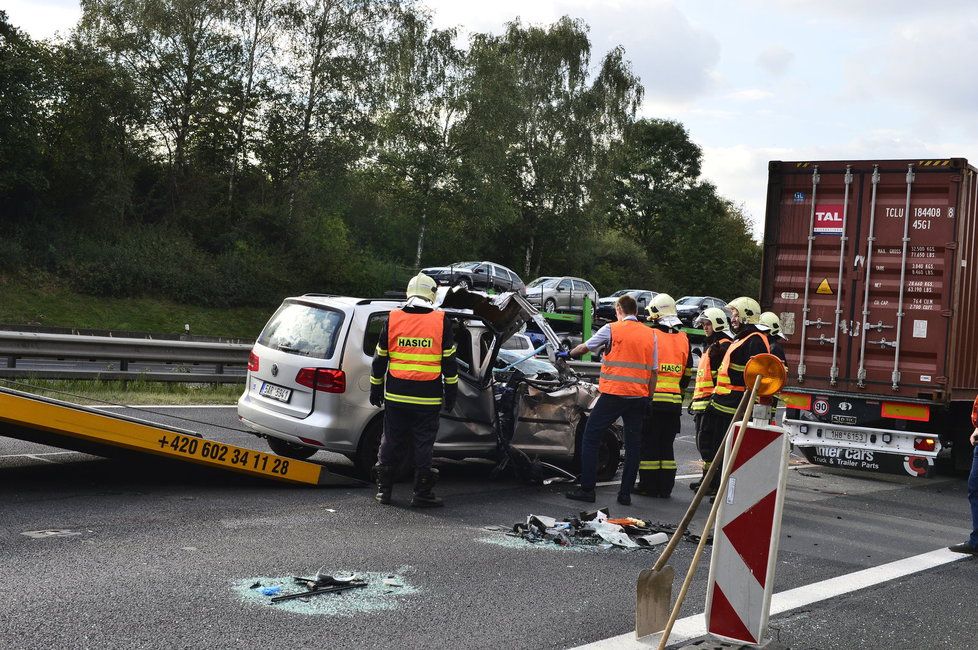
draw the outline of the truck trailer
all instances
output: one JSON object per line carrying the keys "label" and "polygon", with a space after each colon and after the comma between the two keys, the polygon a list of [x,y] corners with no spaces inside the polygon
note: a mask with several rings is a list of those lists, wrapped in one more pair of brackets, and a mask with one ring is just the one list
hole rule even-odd
{"label": "truck trailer", "polygon": [[785,335],[789,372],[784,393],[784,423],[793,443],[811,463],[859,470],[927,476],[939,462],[961,470],[970,467],[970,410],[978,388],[978,261],[976,235],[978,180],[975,169],[963,158],[944,159],[770,162],[763,249],[761,306],[780,315]]}

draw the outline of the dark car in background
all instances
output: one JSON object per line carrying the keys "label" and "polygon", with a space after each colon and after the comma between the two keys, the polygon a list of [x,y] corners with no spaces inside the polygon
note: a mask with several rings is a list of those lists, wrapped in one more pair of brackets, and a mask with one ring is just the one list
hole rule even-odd
{"label": "dark car in background", "polygon": [[459,286],[465,289],[472,289],[499,293],[509,291],[525,293],[525,284],[516,273],[504,266],[486,261],[480,262],[462,262],[451,264],[447,266],[422,268],[421,272],[429,276],[442,286]]}
{"label": "dark car in background", "polygon": [[567,276],[544,276],[535,279],[527,285],[525,293],[528,301],[542,311],[552,313],[564,311],[577,312],[582,312],[585,296],[590,297],[592,315],[598,302],[599,296],[593,285],[587,281],[580,278]]}
{"label": "dark car in background", "polygon": [[601,319],[610,321],[616,319],[615,308],[615,303],[619,297],[626,294],[631,296],[636,300],[640,317],[646,313],[645,310],[657,292],[646,290],[625,289],[617,291],[610,295],[599,300],[596,312],[596,316]]}
{"label": "dark car in background", "polygon": [[723,309],[729,316],[729,312],[725,308],[727,301],[711,296],[684,296],[676,301],[677,315],[684,325],[688,327],[692,327],[695,320],[705,309],[712,307]]}

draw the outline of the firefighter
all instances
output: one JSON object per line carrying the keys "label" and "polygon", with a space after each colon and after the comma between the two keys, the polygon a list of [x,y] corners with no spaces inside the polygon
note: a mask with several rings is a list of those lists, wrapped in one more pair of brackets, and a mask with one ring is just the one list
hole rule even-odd
{"label": "firefighter", "polygon": [[682,410],[683,394],[692,377],[692,359],[690,343],[686,334],[681,331],[681,322],[677,316],[675,302],[669,294],[660,293],[653,298],[647,309],[650,321],[652,321],[658,349],[658,378],[650,412],[644,423],[642,439],[642,459],[639,466],[639,486],[635,489],[636,493],[659,498],[669,498],[674,486],[677,467],[674,452],[674,441],[680,430]]}
{"label": "firefighter", "polygon": [[377,485],[376,500],[384,505],[391,502],[395,470],[409,445],[413,444],[415,475],[412,507],[439,507],[444,503],[432,492],[439,476],[437,470],[432,468],[432,451],[438,428],[441,407],[450,412],[456,400],[458,378],[453,335],[450,319],[433,305],[437,286],[433,278],[419,273],[409,281],[406,293],[408,299],[403,307],[392,311],[380,334],[373,361],[370,382],[370,403],[378,407],[385,406],[383,432],[375,470]]}
{"label": "firefighter", "polygon": [[[718,449],[734,415],[741,398],[746,389],[744,378],[744,371],[748,360],[756,354],[770,352],[770,346],[765,332],[768,327],[762,324],[759,328],[760,307],[756,300],[748,297],[740,297],[725,305],[731,311],[731,325],[735,333],[735,338],[728,346],[718,369],[715,387],[709,405],[704,413],[701,425],[701,438],[714,449]],[[715,493],[719,485],[720,477],[718,472],[710,488]]]}
{"label": "firefighter", "polygon": [[567,498],[594,503],[598,453],[602,437],[610,425],[620,417],[624,425],[625,449],[625,462],[617,501],[623,505],[631,505],[631,494],[639,464],[643,419],[649,407],[649,398],[655,393],[657,359],[656,338],[651,329],[637,321],[637,304],[633,297],[623,294],[615,303],[617,321],[603,326],[589,339],[568,352],[557,353],[559,358],[577,358],[588,352],[598,352],[604,349],[598,387],[600,395],[589,416],[582,436],[580,488],[566,494]]}
{"label": "firefighter", "polygon": [[781,342],[787,339],[783,332],[779,317],[773,312],[768,311],[761,314],[759,318],[759,323],[768,327],[767,336],[770,346],[771,353],[778,357],[787,368],[785,352]]}
{"label": "firefighter", "polygon": [[[704,432],[703,425],[704,415],[713,394],[718,370],[733,336],[728,318],[723,310],[716,308],[707,308],[693,324],[702,327],[706,336],[703,342],[703,352],[700,358],[696,375],[693,396],[689,411],[694,417],[697,447],[703,461],[703,474],[706,474],[721,442],[708,432]],[[694,491],[698,490],[701,482],[690,483],[690,489]],[[714,481],[715,485],[711,493],[715,494],[715,488],[719,483],[719,476]]]}

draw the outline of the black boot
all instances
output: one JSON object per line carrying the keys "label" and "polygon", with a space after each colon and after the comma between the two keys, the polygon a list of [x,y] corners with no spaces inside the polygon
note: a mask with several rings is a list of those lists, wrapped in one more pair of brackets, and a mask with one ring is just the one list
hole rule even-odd
{"label": "black boot", "polygon": [[375,498],[380,504],[391,504],[394,478],[394,467],[382,465],[378,463],[374,467],[377,486],[377,491]]}
{"label": "black boot", "polygon": [[441,499],[435,496],[432,490],[438,479],[438,471],[434,469],[424,469],[416,470],[415,474],[414,493],[412,501],[410,505],[413,507],[440,507],[444,505]]}

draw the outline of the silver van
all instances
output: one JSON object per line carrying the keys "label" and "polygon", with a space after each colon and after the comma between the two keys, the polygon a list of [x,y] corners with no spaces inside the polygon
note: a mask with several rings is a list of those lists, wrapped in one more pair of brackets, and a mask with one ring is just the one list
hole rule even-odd
{"label": "silver van", "polygon": [[[390,311],[401,304],[396,301],[309,294],[286,299],[265,326],[250,355],[246,388],[237,405],[238,416],[278,454],[307,459],[320,449],[347,455],[362,474],[367,474],[376,461],[383,425],[382,410],[369,404],[369,379],[374,348]],[[437,457],[460,458],[477,457],[499,459],[500,422],[515,423],[505,435],[511,446],[527,455],[577,471],[577,443],[598,393],[595,385],[581,379],[561,362],[554,363],[553,351],[559,348],[559,339],[547,323],[525,299],[514,292],[491,297],[457,287],[439,292],[439,306],[454,319],[460,380],[458,398],[451,412],[443,412],[434,452]],[[550,341],[550,358],[527,358],[533,351],[502,350],[504,344],[532,319]],[[615,424],[606,435],[599,455],[599,476],[603,481],[613,477],[619,465],[622,440],[621,427]],[[508,400],[499,399],[503,386],[513,389]],[[508,405],[505,413],[497,409],[497,403]]]}

